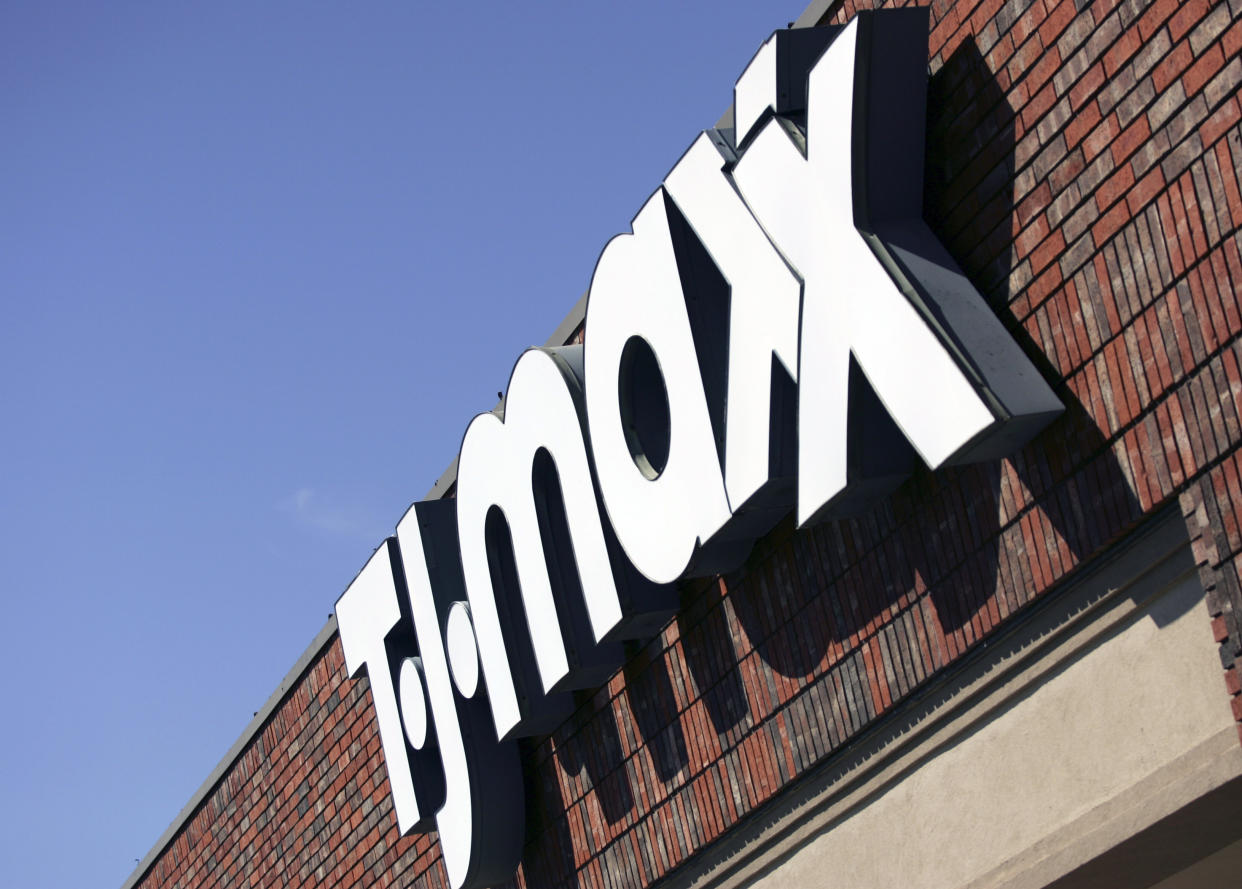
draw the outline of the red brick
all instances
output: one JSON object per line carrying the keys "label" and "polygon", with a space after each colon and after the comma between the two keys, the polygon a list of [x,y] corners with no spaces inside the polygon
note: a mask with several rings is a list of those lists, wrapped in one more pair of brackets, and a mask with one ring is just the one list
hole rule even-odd
{"label": "red brick", "polygon": [[[1130,191],[1126,198],[1128,206],[1132,215],[1137,215],[1151,201],[1165,189],[1165,183],[1161,168],[1157,166],[1152,168]],[[1153,236],[1157,233],[1153,232]]]}
{"label": "red brick", "polygon": [[1027,73],[1023,83],[1024,88],[1028,90],[1039,90],[1060,67],[1062,61],[1059,53],[1055,46],[1042,54],[1034,66]]}
{"label": "red brick", "polygon": [[1111,149],[1115,162],[1119,164],[1129,157],[1137,148],[1147,140],[1150,135],[1150,129],[1146,115],[1140,115],[1112,142]]}
{"label": "red brick", "polygon": [[1174,42],[1178,41],[1206,16],[1210,7],[1208,0],[1183,0],[1177,12],[1169,20],[1169,29]]}
{"label": "red brick", "polygon": [[1049,232],[1049,228],[1046,220],[1042,215],[1034,217],[1029,225],[1014,239],[1014,248],[1017,258],[1023,258],[1028,255],[1045,239]]}
{"label": "red brick", "polygon": [[1152,72],[1152,81],[1157,93],[1163,93],[1168,86],[1179,78],[1193,63],[1193,55],[1188,41],[1183,41],[1175,46],[1171,52],[1156,65]]}
{"label": "red brick", "polygon": [[1181,460],[1181,466],[1187,477],[1194,476],[1200,470],[1199,461],[1190,445],[1190,438],[1186,432],[1186,419],[1181,410],[1181,402],[1176,399],[1170,399],[1164,402],[1169,408],[1170,425],[1169,430],[1172,434],[1177,447],[1177,455]]}
{"label": "red brick", "polygon": [[1217,468],[1215,475],[1218,482],[1218,501],[1220,505],[1222,528],[1231,551],[1235,553],[1242,549],[1242,534],[1239,530],[1239,517],[1232,503],[1242,502],[1242,489],[1239,485],[1238,467],[1233,459],[1227,459]]}
{"label": "red brick", "polygon": [[1181,177],[1178,183],[1182,197],[1185,202],[1187,230],[1190,241],[1190,255],[1194,256],[1196,260],[1207,255],[1208,245],[1206,233],[1203,226],[1201,213],[1195,193],[1191,176],[1189,171]]}
{"label": "red brick", "polygon": [[1066,244],[1063,236],[1059,230],[1052,233],[1050,237],[1044,240],[1031,254],[1031,263],[1033,271],[1038,272],[1056,259],[1064,251]]}
{"label": "red brick", "polygon": [[1103,60],[1105,70],[1111,79],[1117,72],[1141,47],[1143,43],[1137,30],[1128,30],[1123,32],[1115,43],[1104,53]]}
{"label": "red brick", "polygon": [[[1216,143],[1242,119],[1238,99],[1232,97],[1223,104],[1205,121],[1200,126],[1199,130],[1204,146],[1210,146]],[[1231,165],[1222,169],[1236,169]]]}
{"label": "red brick", "polygon": [[1224,2],[1218,2],[1211,7],[1208,15],[1190,31],[1190,41],[1193,52],[1197,55],[1201,55],[1214,43],[1218,42],[1232,19],[1232,14],[1230,5]]}
{"label": "red brick", "polygon": [[1139,500],[1140,507],[1144,510],[1149,510],[1156,499],[1152,491],[1150,476],[1155,475],[1149,471],[1144,449],[1140,443],[1138,430],[1141,428],[1141,424],[1130,429],[1123,438],[1123,443],[1129,459],[1133,475],[1134,490]]}
{"label": "red brick", "polygon": [[1226,261],[1226,251],[1216,249],[1210,256],[1214,284],[1219,290],[1225,315],[1228,334],[1233,336],[1242,330],[1242,319],[1239,315],[1238,298],[1238,290],[1231,284]]}
{"label": "red brick", "polygon": [[1018,48],[1012,55],[1006,67],[1006,71],[1011,82],[1015,82],[1025,75],[1035,64],[1044,51],[1038,36],[1031,36],[1020,44],[1011,35],[1007,35]]}
{"label": "red brick", "polygon": [[1206,350],[1210,353],[1216,351],[1220,343],[1216,330],[1223,325],[1223,318],[1218,305],[1205,294],[1197,269],[1189,274],[1186,279],[1189,286],[1200,334]]}
{"label": "red brick", "polygon": [[1145,42],[1149,41],[1174,11],[1178,9],[1178,2],[1156,2],[1140,17],[1136,26],[1141,38]]}
{"label": "red brick", "polygon": [[1180,182],[1167,183],[1166,193],[1169,199],[1173,224],[1172,229],[1165,232],[1170,243],[1176,244],[1184,265],[1189,270],[1197,261],[1196,254],[1190,233],[1190,224],[1187,218],[1186,207],[1182,199],[1181,186]]}
{"label": "red brick", "polygon": [[956,6],[950,6],[944,10],[934,22],[929,39],[929,50],[933,56],[943,53],[946,58],[953,53],[960,41],[960,14]]}
{"label": "red brick", "polygon": [[1156,204],[1161,224],[1162,234],[1169,253],[1171,269],[1175,278],[1181,277],[1187,266],[1176,238],[1178,219],[1174,209],[1174,205],[1170,198],[1166,183],[1166,189],[1158,198]]}
{"label": "red brick", "polygon": [[1012,57],[1014,47],[1011,39],[1007,34],[1002,36],[992,48],[985,55],[985,62],[989,70],[994,71],[999,79],[1001,73],[1005,71],[1005,67],[1008,61]]}
{"label": "red brick", "polygon": [[1204,85],[1218,72],[1224,67],[1225,57],[1219,45],[1213,45],[1190,67],[1182,77],[1182,81],[1187,97],[1191,97],[1200,91]]}
{"label": "red brick", "polygon": [[1086,160],[1090,161],[1109,146],[1119,131],[1119,126],[1116,114],[1112,113],[1097,126],[1083,142],[1083,152]]}
{"label": "red brick", "polygon": [[1100,286],[1101,298],[1110,330],[1114,336],[1122,329],[1122,325],[1119,314],[1116,295],[1112,288],[1111,281],[1104,258],[1100,253],[1094,257],[1092,266]]}
{"label": "red brick", "polygon": [[1129,219],[1128,207],[1123,202],[1116,205],[1097,221],[1091,230],[1093,239],[1097,245],[1105,244]]}
{"label": "red brick", "polygon": [[1023,200],[1018,206],[1014,215],[1015,233],[1025,228],[1032,218],[1046,209],[1051,199],[1051,193],[1049,185],[1045,182]]}
{"label": "red brick", "polygon": [[[1070,89],[1069,94],[1071,102],[1071,108],[1075,110],[1082,108],[1087,101],[1094,96],[1106,80],[1105,70],[1102,62],[1097,62],[1088,69],[1074,86]],[[1098,116],[1098,107],[1096,111]]]}
{"label": "red brick", "polygon": [[1057,98],[1053,84],[1048,83],[1031,98],[1021,110],[1020,119],[1024,131],[1030,131],[1039,119],[1051,109],[1056,102]]}
{"label": "red brick", "polygon": [[1081,191],[1079,184],[1082,180],[1086,164],[1081,149],[1074,149],[1048,173],[1048,181],[1053,194],[1058,201],[1072,191]]}
{"label": "red brick", "polygon": [[1158,426],[1161,433],[1162,450],[1168,463],[1172,483],[1176,486],[1182,485],[1187,477],[1187,469],[1183,466],[1169,409],[1169,400],[1159,406],[1156,411]]}
{"label": "red brick", "polygon": [[[1016,45],[1021,46],[1036,29],[1046,18],[1047,10],[1044,0],[1036,0],[1028,9],[1024,11],[1010,27],[1008,34]],[[1043,46],[1051,46],[1050,41],[1042,40]]]}
{"label": "red brick", "polygon": [[1049,12],[1048,16],[1040,26],[1038,30],[1040,39],[1045,46],[1052,46],[1070,24],[1079,14],[1073,0],[1062,0]]}
{"label": "red brick", "polygon": [[1083,319],[1081,304],[1076,295],[1069,298],[1069,303],[1072,308],[1069,325],[1072,333],[1072,341],[1077,353],[1074,362],[1074,368],[1080,367],[1092,355],[1092,348],[1087,326]]}
{"label": "red brick", "polygon": [[1226,58],[1232,58],[1237,55],[1242,51],[1242,21],[1236,21],[1221,37],[1220,45],[1224,52]]}
{"label": "red brick", "polygon": [[1165,293],[1164,298],[1177,346],[1182,351],[1187,368],[1193,364],[1193,350],[1191,338],[1187,329],[1178,291],[1174,289],[1170,289]]}
{"label": "red brick", "polygon": [[973,7],[969,20],[973,31],[978,32],[989,22],[994,19],[1004,4],[1004,0],[984,0]]}
{"label": "red brick", "polygon": [[1242,290],[1242,256],[1239,252],[1238,242],[1233,238],[1229,238],[1224,242],[1223,247],[1224,258],[1228,268],[1228,275],[1233,284],[1233,289],[1235,296]]}
{"label": "red brick", "polygon": [[1115,350],[1117,366],[1125,400],[1125,412],[1121,417],[1123,425],[1131,422],[1140,415],[1143,409],[1143,404],[1139,396],[1133,368],[1130,362],[1125,343],[1123,339],[1114,339],[1104,351]]}
{"label": "red brick", "polygon": [[1024,547],[1032,573],[1033,587],[1032,592],[1037,593],[1046,588],[1052,581],[1052,575],[1047,553],[1034,533],[1035,511],[1031,510],[1024,514],[1019,523]]}
{"label": "red brick", "polygon": [[1069,374],[1075,364],[1065,333],[1065,326],[1062,320],[1058,301],[1054,295],[1049,297],[1040,308],[1040,313],[1043,317],[1042,322],[1047,326],[1048,334],[1051,339],[1051,350],[1046,349],[1045,353],[1051,362],[1057,369],[1060,376],[1065,376]]}
{"label": "red brick", "polygon": [[1106,347],[1098,355],[1094,364],[1100,386],[1101,397],[1105,410],[1105,422],[1101,423],[1101,429],[1111,435],[1121,428],[1125,422],[1124,391],[1121,385],[1116,364],[1115,352]]}
{"label": "red brick", "polygon": [[1149,393],[1159,392],[1171,383],[1171,375],[1166,362],[1163,366],[1157,358],[1157,354],[1163,354],[1164,350],[1159,338],[1159,330],[1149,331],[1149,325],[1156,323],[1151,311],[1144,313],[1132,327],[1134,331],[1142,361]]}

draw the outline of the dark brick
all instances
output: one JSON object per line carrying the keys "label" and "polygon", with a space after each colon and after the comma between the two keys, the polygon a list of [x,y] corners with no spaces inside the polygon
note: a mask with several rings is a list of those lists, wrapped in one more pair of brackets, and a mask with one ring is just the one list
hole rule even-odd
{"label": "dark brick", "polygon": [[1203,148],[1197,133],[1190,138],[1184,141],[1167,156],[1160,166],[1166,180],[1171,180],[1176,178],[1195,160],[1202,154]]}

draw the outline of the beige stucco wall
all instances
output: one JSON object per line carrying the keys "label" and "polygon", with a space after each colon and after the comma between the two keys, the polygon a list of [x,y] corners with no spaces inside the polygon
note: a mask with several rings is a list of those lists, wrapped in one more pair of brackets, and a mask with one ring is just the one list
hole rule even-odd
{"label": "beige stucco wall", "polygon": [[1039,886],[1080,864],[1242,770],[1242,757],[1223,685],[1220,665],[1196,577],[1186,576],[1107,633],[1059,661],[977,720],[964,734],[802,845],[791,857],[749,885],[760,887],[837,887],[857,889],[915,886],[925,889],[976,886]]}

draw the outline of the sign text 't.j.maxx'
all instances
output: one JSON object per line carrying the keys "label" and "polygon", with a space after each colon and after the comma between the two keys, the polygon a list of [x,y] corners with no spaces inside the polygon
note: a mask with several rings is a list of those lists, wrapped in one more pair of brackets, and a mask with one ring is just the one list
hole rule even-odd
{"label": "sign text 't.j.maxx'", "polygon": [[633,219],[632,232],[610,240],[597,262],[586,305],[586,346],[527,350],[513,368],[502,414],[484,413],[468,424],[459,456],[456,498],[415,503],[338,601],[336,611],[348,670],[368,674],[400,832],[437,828],[449,881],[454,888],[486,886],[514,875],[525,831],[522,782],[514,738],[549,732],[565,716],[569,690],[598,686],[621,664],[619,640],[651,637],[677,609],[676,581],[740,566],[754,541],[794,508],[799,525],[860,510],[897,486],[920,458],[929,466],[1000,458],[1025,442],[1061,411],[1061,404],[922,220],[927,20],[925,9],[862,14],[845,27],[779,31],[761,47],[734,87],[734,130],[710,130],[698,137]]}

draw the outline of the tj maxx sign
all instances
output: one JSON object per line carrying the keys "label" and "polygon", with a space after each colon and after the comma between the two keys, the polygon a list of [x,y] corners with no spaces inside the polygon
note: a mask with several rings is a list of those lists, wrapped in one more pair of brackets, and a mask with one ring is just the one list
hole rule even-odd
{"label": "tj maxx sign", "polygon": [[598,686],[621,664],[619,641],[657,633],[677,608],[676,581],[738,566],[756,539],[794,508],[799,525],[861,509],[899,485],[919,457],[929,466],[999,458],[1024,443],[1059,412],[1062,406],[922,220],[927,15],[923,9],[861,14],[846,27],[779,31],[763,45],[734,86],[735,130],[705,132],[697,138],[633,219],[632,232],[610,240],[598,261],[587,298],[585,346],[528,350],[519,357],[509,381],[502,417],[485,413],[470,422],[460,450],[456,499],[415,503],[336,603],[339,631],[350,675],[368,674],[401,833],[436,827],[453,889],[483,886],[511,877],[521,857],[524,817],[520,768],[513,738],[548,732],[565,716],[569,690]]}

